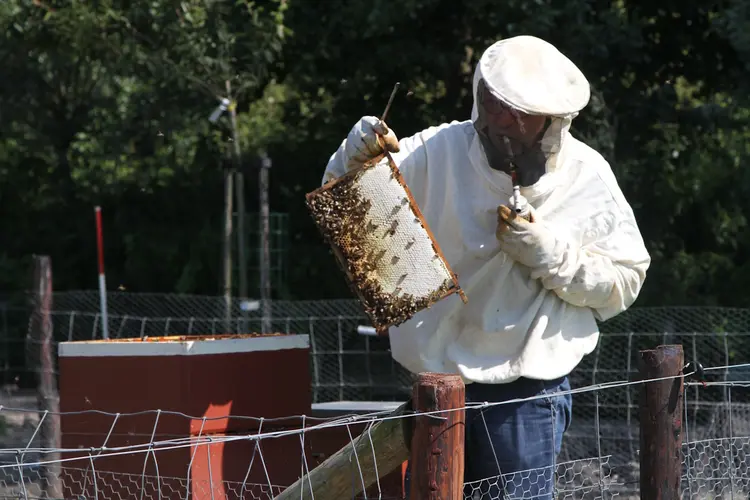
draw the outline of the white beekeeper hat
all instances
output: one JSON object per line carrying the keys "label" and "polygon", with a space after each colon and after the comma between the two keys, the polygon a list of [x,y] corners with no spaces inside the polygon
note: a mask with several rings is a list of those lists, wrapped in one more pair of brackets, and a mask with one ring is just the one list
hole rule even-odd
{"label": "white beekeeper hat", "polygon": [[478,80],[484,80],[486,86],[493,95],[513,108],[530,115],[541,115],[555,117],[574,117],[588,104],[590,97],[590,86],[585,76],[573,62],[550,43],[532,36],[522,35],[498,41],[489,47],[482,55],[475,71],[474,80],[475,96]]}

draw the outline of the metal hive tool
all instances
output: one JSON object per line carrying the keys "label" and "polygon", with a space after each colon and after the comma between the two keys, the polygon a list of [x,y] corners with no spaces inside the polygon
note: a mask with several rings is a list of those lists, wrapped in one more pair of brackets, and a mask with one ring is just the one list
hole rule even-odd
{"label": "metal hive tool", "polygon": [[380,334],[389,327],[403,323],[425,308],[454,293],[458,293],[463,301],[467,301],[456,276],[450,268],[390,154],[386,153],[387,160],[357,168],[306,195],[307,205],[319,230],[331,247],[340,267],[345,271],[348,283],[360,300],[372,324]]}

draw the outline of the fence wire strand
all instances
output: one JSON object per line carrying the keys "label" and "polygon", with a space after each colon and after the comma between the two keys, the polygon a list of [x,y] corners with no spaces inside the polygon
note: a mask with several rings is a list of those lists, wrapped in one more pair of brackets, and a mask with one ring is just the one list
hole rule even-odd
{"label": "fence wire strand", "polygon": [[[95,411],[59,412],[62,417],[84,417],[88,415],[106,415],[111,421],[91,431],[88,435],[101,441],[93,447],[89,438],[74,447],[69,444],[60,448],[44,448],[37,445],[41,424],[52,413],[39,410],[1,407],[0,417],[6,428],[19,425],[28,432],[17,441],[23,446],[0,448],[0,496],[20,498],[44,498],[51,477],[44,469],[53,464],[44,457],[63,453],[63,458],[55,461],[65,498],[187,498],[188,494],[203,498],[266,498],[277,498],[287,485],[272,479],[279,463],[268,462],[262,448],[271,449],[283,439],[297,440],[296,455],[284,450],[285,460],[298,456],[301,476],[306,476],[319,462],[308,456],[305,441],[321,430],[344,430],[350,444],[362,439],[366,446],[352,448],[352,479],[357,491],[370,491],[373,498],[385,498],[380,479],[370,485],[365,481],[364,458],[355,450],[363,450],[371,457],[376,479],[378,450],[369,433],[375,423],[394,418],[408,418],[445,412],[413,412],[397,417],[381,412],[325,418],[301,417],[298,425],[280,430],[264,430],[265,420],[253,417],[246,419],[258,423],[257,432],[244,434],[204,435],[203,430],[207,417],[201,417],[202,425],[197,434],[164,439],[159,432],[159,421],[167,412],[156,410],[134,414]],[[685,385],[706,392],[720,389],[728,395],[714,424],[712,435],[697,435],[686,417],[685,440],[682,447],[683,462],[682,497],[688,499],[736,497],[746,498],[750,491],[750,476],[747,459],[750,448],[750,423],[736,418],[736,403],[731,391],[742,390],[750,381],[739,381],[742,387],[710,380],[704,385]],[[553,469],[536,469],[503,473],[464,485],[465,499],[470,500],[549,497],[560,499],[635,497],[638,493],[639,472],[635,463],[617,465],[610,454],[559,461]],[[243,481],[214,481],[211,476],[217,470],[211,461],[230,443],[240,443],[252,448]],[[568,390],[574,397],[592,393],[604,398],[609,391],[675,377],[664,377],[648,380],[632,381],[626,380]],[[130,417],[152,415],[151,428],[142,427],[142,443],[130,443],[137,436],[117,428]],[[170,453],[183,450],[187,469],[184,478],[169,472],[175,469]],[[466,405],[465,409],[485,408],[518,401]],[[733,366],[707,367],[706,373],[724,373]],[[208,472],[194,478],[196,458],[201,459],[200,466]],[[302,488],[314,499],[313,485],[307,478]],[[112,443],[124,436],[129,444]],[[198,418],[174,412],[189,421]],[[66,438],[82,438],[80,432]],[[690,409],[687,404],[684,411],[689,418]],[[693,372],[679,376],[689,378]],[[351,429],[359,424],[358,433]],[[593,437],[601,441],[602,434]],[[365,494],[353,498],[368,498]]]}
{"label": "fence wire strand", "polygon": [[[596,350],[585,358],[570,377],[573,390],[573,420],[566,434],[553,481],[557,498],[603,498],[637,496],[639,434],[637,352],[661,344],[683,344],[686,360],[700,362],[705,368],[707,381],[685,381],[685,443],[683,447],[683,498],[692,499],[715,497],[748,498],[750,420],[750,365],[744,363],[750,350],[750,309],[680,307],[676,308],[635,308],[600,325],[602,334]],[[111,444],[122,438],[116,430],[124,423],[114,418],[100,434],[78,437],[87,443],[83,453],[80,448],[59,450],[38,448],[38,430],[45,413],[17,409],[31,407],[24,400],[24,377],[36,378],[31,360],[36,359],[38,347],[27,338],[30,310],[23,303],[0,301],[0,362],[3,385],[0,393],[0,449],[0,497],[37,498],[34,484],[52,477],[40,458],[55,452],[76,453],[80,460],[58,463],[61,478],[84,470],[88,482],[69,480],[92,498],[126,498],[106,485],[116,474],[99,464],[114,450],[139,456],[139,469],[127,472],[138,480],[138,489],[127,483],[139,499],[156,497],[177,489],[169,470],[164,470],[162,455],[188,450],[185,460],[192,470],[213,470],[220,460],[206,450],[239,442],[248,445],[247,460],[237,481],[239,498],[273,498],[279,492],[268,453],[291,435],[274,429],[275,420],[249,416],[231,416],[254,424],[256,429],[249,437],[179,436],[166,439],[149,431],[128,435],[141,441],[130,448]],[[369,325],[356,300],[273,302],[273,331],[310,335],[313,403],[357,401],[403,401],[411,394],[412,377],[391,359],[387,338],[358,335],[357,327]],[[116,292],[108,294],[110,336],[118,338],[257,332],[263,319],[251,301],[233,300],[231,321],[226,322],[224,298]],[[97,291],[54,293],[53,330],[56,341],[86,340],[102,336]],[[388,410],[334,418],[304,417],[304,434],[294,434],[296,454],[307,447],[317,431],[352,428],[352,439],[358,438],[351,425],[368,425],[387,418]],[[505,493],[506,497],[528,498],[527,486],[539,480],[539,470],[500,475],[469,486],[472,495],[485,494],[479,498],[494,498],[497,485],[523,485]],[[186,498],[203,487],[183,476],[179,496]],[[303,452],[296,475],[313,469],[320,461]],[[356,457],[351,457],[353,480],[361,482]],[[369,498],[385,498],[379,482]],[[224,498],[209,488],[204,498]],[[367,455],[373,453],[368,440]],[[90,445],[95,437],[101,442]]]}

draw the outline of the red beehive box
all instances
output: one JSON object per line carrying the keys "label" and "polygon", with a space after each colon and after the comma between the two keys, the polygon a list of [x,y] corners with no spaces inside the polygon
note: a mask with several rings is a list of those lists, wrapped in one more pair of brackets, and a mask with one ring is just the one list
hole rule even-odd
{"label": "red beehive box", "polygon": [[[299,463],[301,447],[298,434],[262,441],[263,460],[257,459],[248,474],[248,466],[255,444],[250,441],[225,437],[234,434],[240,436],[267,432],[298,426],[299,418],[288,418],[311,413],[311,383],[309,365],[309,337],[305,335],[280,335],[227,335],[65,342],[59,345],[59,380],[62,438],[63,449],[81,449],[82,453],[67,453],[68,457],[86,457],[90,449],[109,448],[95,462],[98,474],[111,474],[118,488],[137,496],[142,484],[158,484],[162,497],[184,498],[188,480],[192,497],[208,498],[231,493],[221,491],[225,481],[267,484],[284,485],[295,481],[300,471],[287,465],[295,454]],[[93,486],[82,478],[90,462],[86,458],[66,463],[70,470],[81,469],[78,477],[68,477],[65,492],[77,496]],[[149,442],[163,443],[169,440],[181,440],[182,444],[166,449],[157,445],[152,453],[147,453]],[[192,446],[185,439],[215,436],[215,443]],[[129,476],[138,488],[124,486]],[[143,483],[142,475],[152,478]],[[233,457],[242,458],[242,466]]]}
{"label": "red beehive box", "polygon": [[[179,412],[196,418],[191,419],[166,413],[160,415],[157,430],[161,434],[186,434],[188,423],[190,434],[220,432],[256,429],[260,420],[215,418],[230,415],[262,417],[266,419],[309,414],[311,407],[311,383],[309,367],[309,337],[305,335],[230,335],[224,336],[180,337],[64,342],[59,345],[59,387],[62,413],[89,410],[123,414],[148,411]],[[108,431],[112,417],[93,416],[89,419],[78,416],[68,422],[68,432],[75,432],[81,425],[90,433],[93,429]],[[133,416],[133,431],[151,433],[154,426],[156,414]]]}

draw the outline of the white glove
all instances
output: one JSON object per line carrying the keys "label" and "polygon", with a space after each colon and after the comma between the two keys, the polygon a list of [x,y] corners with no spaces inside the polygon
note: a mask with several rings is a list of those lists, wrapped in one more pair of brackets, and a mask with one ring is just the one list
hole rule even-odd
{"label": "white glove", "polygon": [[522,264],[543,275],[554,273],[563,261],[567,247],[565,243],[557,238],[540,220],[530,205],[530,222],[519,216],[508,206],[503,205],[498,208],[498,223],[496,234],[500,247],[509,257]]}
{"label": "white glove", "polygon": [[347,170],[360,167],[365,163],[380,159],[384,153],[384,148],[393,153],[397,153],[399,149],[398,139],[393,131],[389,129],[384,122],[375,117],[365,116],[352,128],[347,137],[345,147],[345,152],[347,160],[346,165]]}

